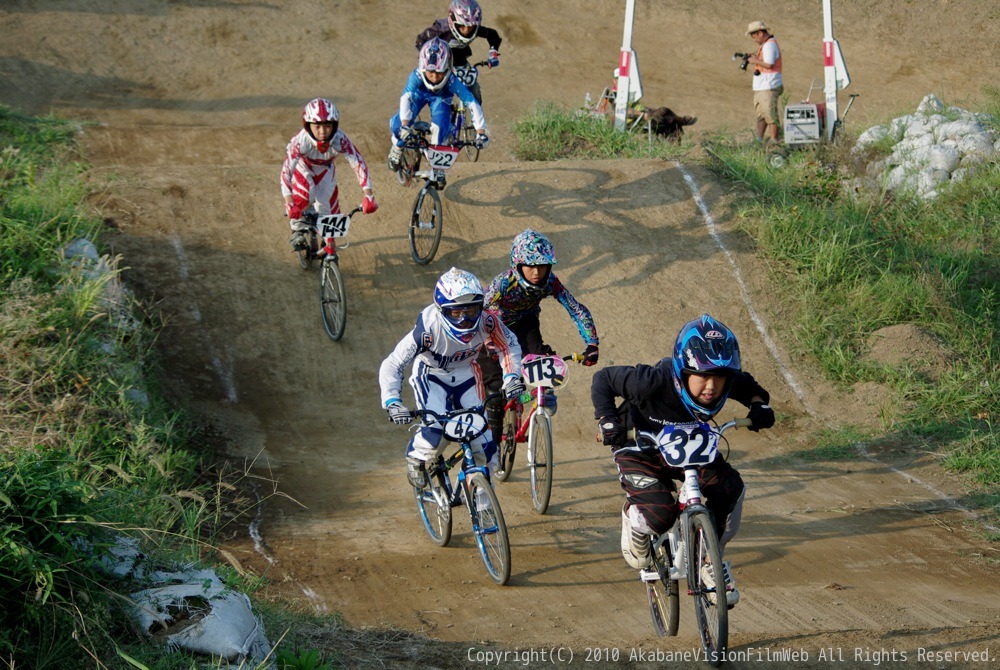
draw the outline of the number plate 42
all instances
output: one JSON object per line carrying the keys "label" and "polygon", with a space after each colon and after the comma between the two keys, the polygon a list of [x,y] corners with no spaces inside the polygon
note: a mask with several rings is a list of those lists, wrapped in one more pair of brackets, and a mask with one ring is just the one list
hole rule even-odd
{"label": "number plate 42", "polygon": [[659,434],[657,440],[658,447],[664,459],[668,465],[676,467],[695,466],[706,466],[714,460],[718,451],[718,444],[719,436],[708,423],[678,423],[666,425]]}

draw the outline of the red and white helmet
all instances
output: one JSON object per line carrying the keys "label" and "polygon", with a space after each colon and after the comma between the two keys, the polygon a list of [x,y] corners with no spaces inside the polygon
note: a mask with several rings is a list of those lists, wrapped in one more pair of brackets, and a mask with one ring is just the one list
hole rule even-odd
{"label": "red and white helmet", "polygon": [[[460,43],[467,44],[476,38],[482,19],[482,11],[476,0],[451,0],[448,15],[448,21],[452,34]],[[458,29],[459,25],[474,26],[473,32],[468,36],[463,35]]]}
{"label": "red and white helmet", "polygon": [[[446,42],[439,38],[434,38],[424,43],[419,52],[418,69],[424,84],[430,91],[437,91],[445,86],[451,73],[452,57],[450,48]],[[437,72],[445,75],[439,83],[435,84],[429,82],[425,75],[426,72]]]}
{"label": "red and white helmet", "polygon": [[303,111],[303,126],[312,139],[317,141],[317,145],[320,151],[326,151],[329,147],[329,141],[320,143],[313,135],[309,125],[311,123],[332,123],[333,127],[330,136],[331,139],[337,132],[339,124],[339,111],[331,101],[324,98],[315,98],[306,104]]}

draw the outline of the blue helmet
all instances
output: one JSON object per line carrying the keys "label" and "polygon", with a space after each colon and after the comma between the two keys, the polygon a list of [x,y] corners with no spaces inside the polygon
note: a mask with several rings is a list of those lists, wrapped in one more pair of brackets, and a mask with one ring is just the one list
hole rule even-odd
{"label": "blue helmet", "polygon": [[516,236],[512,244],[510,256],[510,264],[515,271],[518,282],[529,294],[544,293],[547,283],[546,281],[540,286],[532,284],[525,279],[521,271],[520,266],[551,266],[557,263],[553,245],[546,236],[531,229],[527,229]]}
{"label": "blue helmet", "polygon": [[[714,416],[724,405],[729,393],[733,374],[741,371],[741,360],[738,341],[730,329],[707,314],[703,314],[700,318],[686,323],[681,329],[675,342],[670,368],[675,389],[683,404],[696,419],[707,420]],[[691,373],[724,375],[727,379],[725,390],[718,400],[710,407],[701,406],[691,395],[686,384],[686,376]]]}
{"label": "blue helmet", "polygon": [[434,292],[434,302],[442,316],[448,333],[455,339],[464,342],[470,341],[480,322],[484,304],[484,290],[478,278],[470,272],[453,267],[438,279]]}

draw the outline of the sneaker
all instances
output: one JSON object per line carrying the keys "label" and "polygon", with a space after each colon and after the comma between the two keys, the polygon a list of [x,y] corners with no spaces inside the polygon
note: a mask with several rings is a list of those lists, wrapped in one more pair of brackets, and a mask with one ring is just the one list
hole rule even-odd
{"label": "sneaker", "polygon": [[401,167],[400,163],[402,155],[402,151],[400,147],[392,146],[388,155],[387,165],[390,170],[394,172],[399,171]]}
{"label": "sneaker", "polygon": [[634,569],[641,570],[649,568],[652,564],[650,552],[649,536],[638,531],[632,529],[625,507],[623,507],[622,516],[621,551],[624,558],[628,565]]}
{"label": "sneaker", "polygon": [[304,230],[294,230],[290,239],[290,243],[295,251],[300,251],[308,249],[309,243]]}
{"label": "sneaker", "polygon": [[557,397],[552,389],[546,389],[542,396],[542,406],[548,409],[550,415],[555,415],[557,411]]}
{"label": "sneaker", "polygon": [[[739,592],[734,583],[731,571],[731,562],[724,559],[722,568],[726,592],[726,598],[727,608],[732,608],[739,602],[740,596]],[[701,577],[703,585],[709,589],[715,589],[715,583],[714,576],[708,564],[704,564],[701,569]],[[709,602],[716,603],[716,595],[714,591],[708,594]]]}
{"label": "sneaker", "polygon": [[424,462],[414,458],[406,457],[407,467],[407,477],[410,484],[416,488],[424,488],[427,484],[427,475]]}

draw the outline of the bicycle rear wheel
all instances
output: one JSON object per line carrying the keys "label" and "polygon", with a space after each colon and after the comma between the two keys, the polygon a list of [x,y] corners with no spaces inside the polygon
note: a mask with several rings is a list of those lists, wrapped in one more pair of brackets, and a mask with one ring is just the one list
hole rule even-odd
{"label": "bicycle rear wheel", "polygon": [[416,149],[410,148],[403,148],[400,159],[400,167],[396,172],[396,176],[399,183],[404,186],[409,186],[415,174],[419,168],[421,156],[420,152]]}
{"label": "bicycle rear wheel", "polygon": [[[493,581],[500,585],[506,584],[509,579],[511,570],[511,560],[509,540],[504,517],[497,497],[489,481],[482,472],[473,472],[468,479],[468,503],[472,514],[473,529],[481,556],[487,571]],[[486,510],[477,510],[481,490],[490,501]]]}
{"label": "bicycle rear wheel", "polygon": [[346,291],[341,273],[337,264],[332,258],[323,259],[321,274],[320,297],[321,311],[324,327],[328,336],[336,342],[342,338],[346,325]]}
{"label": "bicycle rear wheel", "polygon": [[477,134],[475,128],[471,124],[463,126],[460,131],[460,139],[465,142],[464,151],[467,158],[472,162],[477,162],[479,157],[480,149],[472,143],[476,140]]}
{"label": "bicycle rear wheel", "polygon": [[442,233],[442,210],[440,198],[436,188],[428,182],[420,191],[415,199],[410,220],[408,234],[412,259],[418,264],[425,265],[432,260],[438,248]]}
{"label": "bicycle rear wheel", "polygon": [[433,477],[431,486],[423,488],[414,488],[414,495],[420,517],[426,531],[435,545],[445,546],[449,543],[452,532],[452,517],[449,496],[443,480],[445,475],[439,473]]}
{"label": "bicycle rear wheel", "polygon": [[507,481],[511,473],[514,463],[516,452],[516,436],[520,421],[520,413],[516,407],[505,411],[503,422],[503,438],[498,447],[498,452],[499,467],[495,474],[496,479],[500,481]]}
{"label": "bicycle rear wheel", "polygon": [[529,431],[528,464],[533,505],[536,511],[542,515],[546,512],[550,500],[552,480],[553,451],[550,418],[539,410],[531,417],[531,425]]}
{"label": "bicycle rear wheel", "polygon": [[654,559],[654,566],[661,577],[653,581],[646,581],[647,593],[654,628],[659,636],[676,636],[679,626],[679,588],[678,581],[669,578],[670,570],[674,560],[665,545],[660,547]]}
{"label": "bicycle rear wheel", "polygon": [[[694,512],[689,518],[689,536],[687,542],[688,587],[694,597],[695,603],[696,622],[707,661],[714,667],[721,665],[728,643],[728,611],[721,554],[714,524],[707,512]],[[708,571],[714,582],[715,587],[708,587],[702,575],[703,570]]]}

